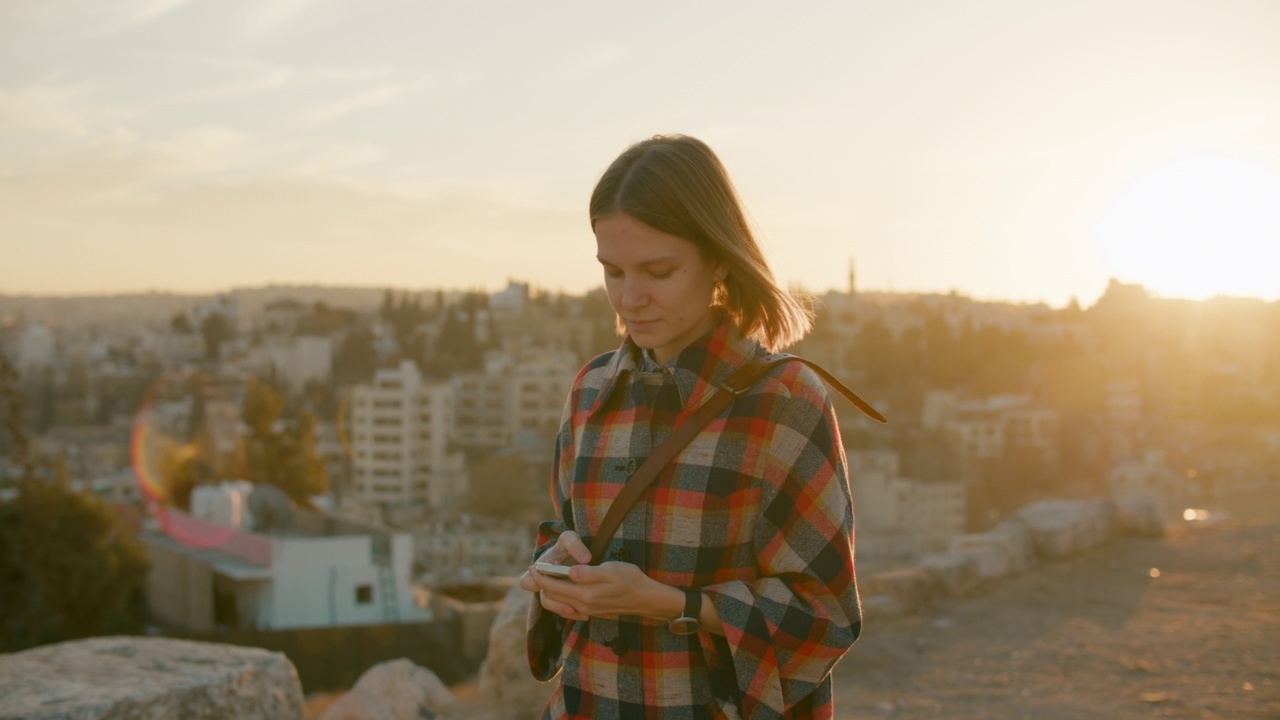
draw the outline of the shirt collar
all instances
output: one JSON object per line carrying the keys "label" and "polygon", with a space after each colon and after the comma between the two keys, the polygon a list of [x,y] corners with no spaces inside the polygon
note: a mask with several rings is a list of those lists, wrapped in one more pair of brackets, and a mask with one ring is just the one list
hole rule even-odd
{"label": "shirt collar", "polygon": [[[743,365],[765,352],[755,340],[743,336],[731,319],[722,314],[719,323],[710,331],[692,343],[665,365],[672,373],[686,414],[703,404],[711,392]],[[620,383],[624,374],[640,372],[644,366],[643,350],[627,335],[608,367],[609,378],[591,410],[592,414],[601,407]]]}

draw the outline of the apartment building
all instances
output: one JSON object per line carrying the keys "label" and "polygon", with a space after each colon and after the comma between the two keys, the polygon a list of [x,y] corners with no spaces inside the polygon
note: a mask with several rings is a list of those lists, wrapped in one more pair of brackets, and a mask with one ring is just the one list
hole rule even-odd
{"label": "apartment building", "polygon": [[325,336],[300,336],[274,335],[267,337],[263,345],[254,349],[249,364],[259,372],[266,373],[274,369],[286,381],[293,392],[301,392],[310,382],[325,382],[332,376],[333,341]]}
{"label": "apartment building", "polygon": [[1062,433],[1060,413],[1055,409],[1034,404],[1030,396],[1018,395],[991,396],[980,400],[964,400],[947,393],[927,393],[922,418],[925,427],[940,427],[945,434],[958,464],[957,471],[962,479],[972,478],[981,462],[1002,458],[1009,450],[1034,450],[1047,470],[1059,465]]}
{"label": "apartment building", "polygon": [[959,481],[935,482],[901,477],[898,455],[892,449],[867,450],[851,450],[847,453],[857,521],[857,550],[859,557],[873,559],[897,559],[917,556],[945,549],[952,538],[965,531],[965,486]]}
{"label": "apartment building", "polygon": [[464,456],[454,449],[454,384],[424,379],[414,362],[405,360],[397,368],[378,370],[371,384],[357,386],[353,391],[350,407],[353,480],[350,496],[360,502],[384,507],[393,506],[421,508],[424,512],[447,510],[465,497],[468,482]]}
{"label": "apartment building", "polygon": [[487,356],[483,371],[454,375],[453,382],[456,398],[456,439],[459,445],[475,449],[496,450],[511,446],[519,433],[526,431],[553,433],[559,424],[566,396],[578,367],[576,359],[569,352],[546,350],[527,350],[518,356],[504,353],[492,353]]}

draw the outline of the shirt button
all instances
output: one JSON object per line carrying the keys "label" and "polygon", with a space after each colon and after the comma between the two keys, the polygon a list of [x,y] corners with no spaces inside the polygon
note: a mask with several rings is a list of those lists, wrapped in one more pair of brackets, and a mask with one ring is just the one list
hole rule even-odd
{"label": "shirt button", "polygon": [[608,642],[607,644],[618,657],[622,656],[628,651],[628,645],[626,641],[623,637],[619,636]]}
{"label": "shirt button", "polygon": [[626,547],[620,547],[611,552],[610,559],[625,562],[631,562],[631,555]]}

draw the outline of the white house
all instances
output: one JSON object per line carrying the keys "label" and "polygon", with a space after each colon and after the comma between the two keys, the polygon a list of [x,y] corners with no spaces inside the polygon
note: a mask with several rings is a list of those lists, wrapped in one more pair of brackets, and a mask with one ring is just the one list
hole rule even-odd
{"label": "white house", "polygon": [[146,590],[150,611],[164,623],[200,633],[224,629],[276,630],[421,622],[432,619],[431,610],[416,603],[412,575],[414,541],[410,534],[306,510],[294,510],[289,525],[261,532],[199,520],[177,510],[165,509],[157,525],[140,535],[153,557]]}

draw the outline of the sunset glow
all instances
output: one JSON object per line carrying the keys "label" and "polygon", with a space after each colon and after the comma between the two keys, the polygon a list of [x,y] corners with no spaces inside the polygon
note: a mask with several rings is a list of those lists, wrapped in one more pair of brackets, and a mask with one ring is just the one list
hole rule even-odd
{"label": "sunset glow", "polygon": [[1160,167],[1140,179],[1116,201],[1096,227],[1106,250],[1108,269],[1121,280],[1136,282],[1163,296],[1201,299],[1217,295],[1280,298],[1280,174],[1264,166],[1229,156],[1214,155],[1189,158]]}

